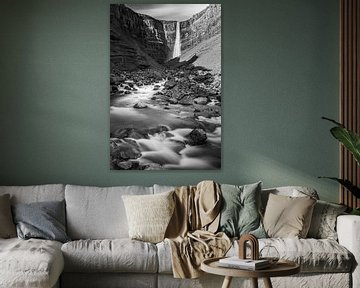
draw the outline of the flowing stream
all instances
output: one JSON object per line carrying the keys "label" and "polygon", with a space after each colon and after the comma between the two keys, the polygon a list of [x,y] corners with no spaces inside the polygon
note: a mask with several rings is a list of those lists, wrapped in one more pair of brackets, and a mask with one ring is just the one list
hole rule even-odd
{"label": "flowing stream", "polygon": [[[144,129],[152,129],[160,126],[167,127],[166,131],[148,134],[148,138],[131,139],[136,142],[140,148],[142,156],[137,160],[142,164],[148,164],[155,163],[160,165],[166,169],[218,169],[221,164],[221,126],[220,128],[221,117],[211,118],[200,117],[196,120],[193,116],[189,118],[189,113],[182,112],[182,105],[176,104],[167,109],[159,105],[152,99],[155,93],[162,90],[165,80],[151,85],[147,85],[140,87],[135,87],[138,91],[133,91],[129,94],[112,99],[111,103],[110,112],[111,125],[110,129],[112,133],[119,129],[127,128]],[[185,144],[187,135],[196,127],[199,125],[199,121],[210,127],[217,127],[206,131],[207,137],[207,141],[205,145],[192,146]],[[135,104],[140,102],[146,104],[147,108],[139,109],[133,108]]]}

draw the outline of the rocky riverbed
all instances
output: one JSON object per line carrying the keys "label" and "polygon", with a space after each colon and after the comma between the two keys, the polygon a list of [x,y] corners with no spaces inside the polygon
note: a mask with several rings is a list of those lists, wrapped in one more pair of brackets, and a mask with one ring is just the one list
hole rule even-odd
{"label": "rocky riverbed", "polygon": [[111,168],[117,170],[152,170],[175,169],[220,169],[221,161],[221,75],[211,73],[211,71],[203,67],[197,67],[188,63],[173,62],[172,66],[161,70],[147,69],[130,72],[124,71],[112,74],[110,82],[111,86],[110,112],[111,118],[110,144]]}

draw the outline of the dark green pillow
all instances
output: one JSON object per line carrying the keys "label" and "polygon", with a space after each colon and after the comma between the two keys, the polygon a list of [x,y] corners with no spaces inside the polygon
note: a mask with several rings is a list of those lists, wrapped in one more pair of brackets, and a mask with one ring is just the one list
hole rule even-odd
{"label": "dark green pillow", "polygon": [[16,225],[18,237],[24,239],[36,238],[64,242],[70,241],[70,239],[67,235],[65,229],[65,201],[49,201],[45,202],[37,202],[26,204],[15,204],[12,209],[13,211],[14,221]]}
{"label": "dark green pillow", "polygon": [[259,211],[260,205],[261,182],[240,186],[235,185],[221,184],[221,190],[223,199],[220,218],[219,231],[225,232],[230,237],[239,237],[244,234],[252,234],[258,238],[266,238],[266,233],[263,227]]}

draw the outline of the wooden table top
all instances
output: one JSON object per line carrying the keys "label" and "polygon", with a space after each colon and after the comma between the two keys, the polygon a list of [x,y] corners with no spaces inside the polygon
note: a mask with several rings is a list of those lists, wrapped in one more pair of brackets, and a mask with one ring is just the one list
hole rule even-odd
{"label": "wooden table top", "polygon": [[201,270],[211,274],[234,277],[254,278],[271,277],[287,276],[299,273],[300,271],[300,266],[294,262],[286,260],[280,260],[275,264],[274,264],[268,268],[263,269],[259,270],[249,270],[234,268],[225,267],[219,266],[218,260],[224,257],[214,258],[204,260],[201,265]]}

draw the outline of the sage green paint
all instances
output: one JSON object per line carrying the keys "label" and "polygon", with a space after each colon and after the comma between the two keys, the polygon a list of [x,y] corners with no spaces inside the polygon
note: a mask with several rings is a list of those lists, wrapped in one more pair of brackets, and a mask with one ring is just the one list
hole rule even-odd
{"label": "sage green paint", "polygon": [[[222,1],[223,125],[222,169],[215,171],[109,171],[109,5],[112,1],[3,0],[0,5],[0,74],[0,152],[0,185],[23,185],[47,183],[66,183],[103,186],[140,184],[149,186],[154,183],[176,185],[195,183],[204,179],[213,179],[221,183],[242,184],[262,180],[265,187],[284,185],[308,185],[316,188],[324,200],[337,201],[337,185],[327,180],[317,179],[318,175],[338,176],[338,146],[328,132],[329,124],[320,119],[322,115],[338,119],[338,3],[334,0],[290,0]],[[156,3],[172,3],[168,0]]]}

